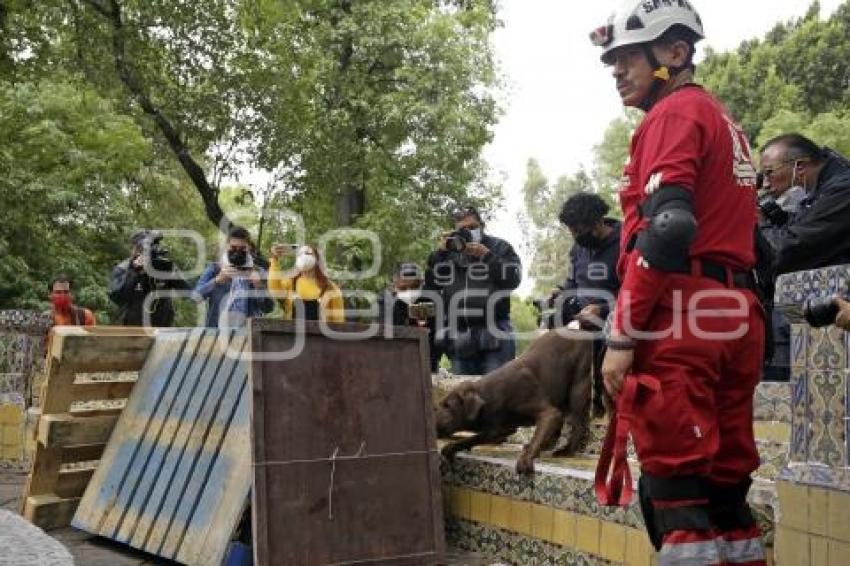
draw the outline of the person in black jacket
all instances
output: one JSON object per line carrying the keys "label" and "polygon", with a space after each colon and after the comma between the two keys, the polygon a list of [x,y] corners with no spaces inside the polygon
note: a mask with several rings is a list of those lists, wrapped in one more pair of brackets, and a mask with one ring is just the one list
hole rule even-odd
{"label": "person in black jacket", "polygon": [[439,368],[439,362],[443,351],[434,345],[435,326],[434,305],[433,297],[429,297],[427,292],[423,293],[423,277],[419,267],[416,263],[405,262],[400,265],[393,278],[392,288],[378,296],[379,322],[396,326],[409,326],[429,329],[430,363],[431,373],[436,373]]}
{"label": "person in black jacket", "polygon": [[[570,197],[564,204],[559,215],[559,220],[570,232],[575,243],[570,250],[571,271],[563,287],[558,289],[552,298],[558,307],[559,321],[562,325],[568,325],[573,320],[586,330],[599,331],[603,327],[620,287],[617,271],[620,249],[621,221],[605,217],[610,208],[604,200],[596,194],[581,192]],[[593,414],[597,417],[604,415],[602,376],[600,372],[602,357],[604,353],[604,340],[600,337],[593,342],[594,363],[593,374]]]}
{"label": "person in black jacket", "polygon": [[761,172],[764,190],[777,200],[786,213],[762,219],[761,230],[774,249],[776,270],[778,274],[850,263],[850,161],[828,148],[821,148],[811,140],[799,134],[785,134],[769,140],[761,150]]}
{"label": "person in black jacket", "polygon": [[167,253],[160,245],[162,237],[161,233],[149,230],[140,230],[132,235],[130,241],[130,257],[124,260],[114,267],[111,276],[108,295],[111,300],[118,308],[116,320],[119,325],[128,326],[138,326],[169,327],[173,325],[175,313],[171,298],[167,296],[157,296],[147,300],[150,293],[161,293],[171,290],[186,290],[191,289],[183,277],[175,269]]}
{"label": "person in black jacket", "polygon": [[[799,134],[793,133],[772,138],[762,147],[760,156],[762,187],[769,197],[762,200],[759,229],[770,245],[774,258],[774,271],[776,275],[846,263],[850,263],[850,162],[829,148],[822,148],[813,141]],[[790,377],[790,325],[784,314],[776,308],[772,310],[772,320],[774,353],[765,368],[764,379],[770,381],[788,381]]]}
{"label": "person in black jacket", "polygon": [[510,318],[510,294],[520,285],[522,274],[521,260],[512,246],[504,240],[484,233],[484,223],[476,207],[465,207],[452,214],[456,231],[442,235],[438,249],[430,255],[426,277],[426,289],[435,289],[443,299],[444,323],[437,331],[436,343],[445,348],[452,362],[452,373],[465,375],[483,375],[500,367],[515,357],[516,345]]}
{"label": "person in black jacket", "polygon": [[572,196],[563,205],[558,218],[570,232],[575,243],[570,250],[571,269],[564,286],[554,290],[553,294],[575,299],[571,301],[555,299],[557,303],[562,303],[561,324],[566,325],[574,319],[587,327],[599,327],[607,317],[620,286],[616,268],[620,253],[621,222],[605,216],[610,208],[601,197],[595,194],[582,192]]}

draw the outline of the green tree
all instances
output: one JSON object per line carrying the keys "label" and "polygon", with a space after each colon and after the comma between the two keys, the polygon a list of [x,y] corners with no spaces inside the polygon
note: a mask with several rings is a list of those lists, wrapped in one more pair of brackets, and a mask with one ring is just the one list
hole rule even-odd
{"label": "green tree", "polygon": [[582,170],[571,176],[561,176],[552,186],[544,175],[538,162],[533,158],[528,161],[526,171],[526,181],[523,187],[523,194],[525,206],[525,239],[530,243],[532,259],[528,272],[535,282],[533,293],[537,296],[548,296],[552,288],[563,283],[569,271],[569,251],[572,245],[572,239],[567,231],[559,222],[558,215],[563,204],[570,196],[584,190],[593,190],[592,179]]}

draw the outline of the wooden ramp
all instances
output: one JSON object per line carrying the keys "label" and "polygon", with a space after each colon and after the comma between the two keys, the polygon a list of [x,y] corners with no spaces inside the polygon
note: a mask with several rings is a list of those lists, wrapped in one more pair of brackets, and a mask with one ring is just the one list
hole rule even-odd
{"label": "wooden ramp", "polygon": [[244,332],[196,329],[160,331],[137,383],[72,522],[75,527],[181,563],[210,565],[222,563],[230,539],[244,510],[251,489],[250,396],[248,389],[248,364],[237,359],[246,349],[247,340]]}
{"label": "wooden ramp", "polygon": [[[109,372],[132,372],[141,370],[154,339],[155,331],[141,328],[105,327],[55,327],[53,331],[48,352],[47,375],[42,394],[41,413],[36,429],[36,446],[23,500],[22,515],[31,522],[45,529],[65,527],[70,521],[120,413],[122,403],[116,402],[128,397],[134,385],[134,381],[104,378],[94,381],[82,374]],[[113,402],[103,409],[106,401]]]}

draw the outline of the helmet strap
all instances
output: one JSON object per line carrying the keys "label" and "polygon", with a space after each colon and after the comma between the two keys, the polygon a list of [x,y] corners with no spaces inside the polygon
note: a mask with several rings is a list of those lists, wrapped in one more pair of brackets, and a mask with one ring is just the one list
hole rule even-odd
{"label": "helmet strap", "polygon": [[653,74],[654,81],[649,93],[644,100],[640,103],[638,107],[646,112],[650,110],[658,101],[661,97],[662,90],[669,84],[672,79],[688,68],[687,66],[673,67],[660,64],[652,48],[652,43],[645,43],[643,46],[646,58],[650,66],[654,69]]}

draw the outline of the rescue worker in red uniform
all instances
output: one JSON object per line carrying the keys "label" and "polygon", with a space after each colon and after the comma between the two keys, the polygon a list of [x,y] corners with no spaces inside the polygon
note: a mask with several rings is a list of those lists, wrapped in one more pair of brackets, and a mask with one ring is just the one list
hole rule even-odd
{"label": "rescue worker in red uniform", "polygon": [[619,422],[611,422],[623,445],[630,431],[640,463],[639,497],[649,535],[659,554],[659,564],[766,564],[760,534],[746,501],[751,474],[760,463],[753,432],[753,396],[760,377],[764,344],[764,312],[753,289],[754,233],[757,218],[755,188],[756,177],[746,136],[715,98],[693,82],[694,44],[704,37],[701,19],[688,0],[631,1],[590,37],[603,50],[602,61],[610,67],[624,105],[642,109],[647,113],[633,136],[619,196],[624,215],[619,272],[621,284],[602,370],[607,391],[615,398]]}

